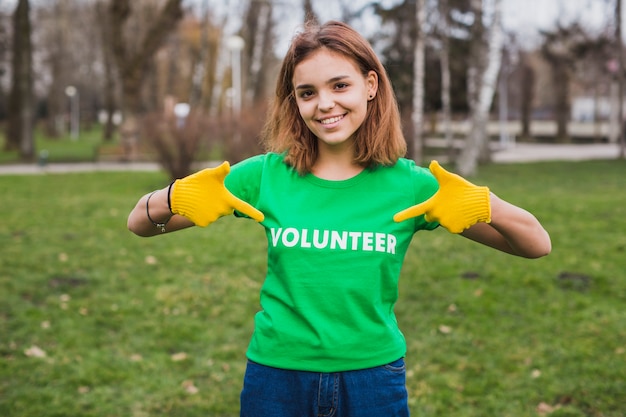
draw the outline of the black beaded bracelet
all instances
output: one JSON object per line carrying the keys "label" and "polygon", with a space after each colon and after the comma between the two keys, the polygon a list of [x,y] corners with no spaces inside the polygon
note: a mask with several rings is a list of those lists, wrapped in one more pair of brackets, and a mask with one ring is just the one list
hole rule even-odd
{"label": "black beaded bracelet", "polygon": [[166,230],[166,225],[169,220],[164,223],[158,223],[154,221],[151,217],[149,213],[149,203],[150,199],[154,193],[158,192],[157,191],[153,191],[148,197],[146,203],[146,213],[149,220],[151,221],[154,226],[161,229],[161,233],[164,233]]}
{"label": "black beaded bracelet", "polygon": [[176,181],[172,181],[169,186],[168,189],[167,200],[168,204],[168,208],[173,215],[172,209],[171,202],[171,196],[172,188],[175,182]]}

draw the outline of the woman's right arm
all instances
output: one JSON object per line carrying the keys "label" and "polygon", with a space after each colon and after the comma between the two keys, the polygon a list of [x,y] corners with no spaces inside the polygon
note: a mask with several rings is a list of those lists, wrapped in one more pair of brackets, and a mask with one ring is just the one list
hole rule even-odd
{"label": "woman's right arm", "polygon": [[193,174],[177,180],[168,187],[149,194],[142,197],[131,212],[128,219],[128,228],[137,235],[146,237],[182,229],[195,225],[205,227],[219,218],[226,215],[231,215],[236,210],[259,222],[263,222],[264,214],[248,203],[234,196],[225,187],[224,180],[230,171],[229,162],[225,162],[214,168],[207,168]]}
{"label": "woman's right arm", "polygon": [[[192,221],[181,215],[173,215],[170,211],[168,203],[168,196],[169,186],[143,196],[139,200],[128,216],[127,226],[130,231],[141,237],[148,237],[183,229],[195,225]],[[165,224],[163,232],[159,224]]]}

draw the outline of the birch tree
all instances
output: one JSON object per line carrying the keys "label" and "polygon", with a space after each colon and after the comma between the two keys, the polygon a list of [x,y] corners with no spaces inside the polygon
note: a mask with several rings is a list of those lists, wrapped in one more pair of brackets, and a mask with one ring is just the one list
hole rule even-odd
{"label": "birch tree", "polygon": [[423,156],[423,142],[424,98],[424,84],[425,50],[426,36],[425,32],[426,12],[426,4],[425,0],[417,0],[415,17],[416,21],[417,35],[414,52],[413,81],[413,104],[412,108],[413,138],[413,158],[417,163],[421,163]]}
{"label": "birch tree", "polygon": [[501,0],[493,0],[493,15],[490,28],[486,37],[489,40],[485,43],[483,16],[483,0],[471,0],[471,6],[475,19],[472,31],[472,39],[473,51],[470,64],[468,79],[468,96],[470,111],[470,130],[456,165],[461,175],[470,176],[476,174],[479,160],[486,161],[490,159],[489,150],[489,139],[487,129],[487,125],[489,118],[489,113],[496,87],[497,79],[501,64],[501,53],[503,41],[503,32],[501,24]]}

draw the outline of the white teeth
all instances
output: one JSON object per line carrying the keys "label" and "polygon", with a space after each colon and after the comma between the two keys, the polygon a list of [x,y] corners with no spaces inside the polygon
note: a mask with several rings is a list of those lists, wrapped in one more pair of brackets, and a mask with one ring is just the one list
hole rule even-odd
{"label": "white teeth", "polygon": [[323,125],[334,123],[342,119],[344,117],[342,116],[336,116],[338,117],[333,117],[328,119],[324,119],[320,121]]}

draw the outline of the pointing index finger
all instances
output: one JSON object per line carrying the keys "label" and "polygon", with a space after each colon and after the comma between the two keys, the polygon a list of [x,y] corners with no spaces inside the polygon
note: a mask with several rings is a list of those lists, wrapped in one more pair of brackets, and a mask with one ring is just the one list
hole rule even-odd
{"label": "pointing index finger", "polygon": [[393,218],[395,222],[401,222],[411,218],[420,216],[420,215],[424,214],[430,210],[433,204],[432,197],[426,201],[408,208],[399,212],[395,214]]}
{"label": "pointing index finger", "polygon": [[260,223],[264,220],[264,216],[262,212],[257,209],[250,204],[242,200],[231,194],[231,200],[230,202],[232,207],[236,210],[250,217]]}

